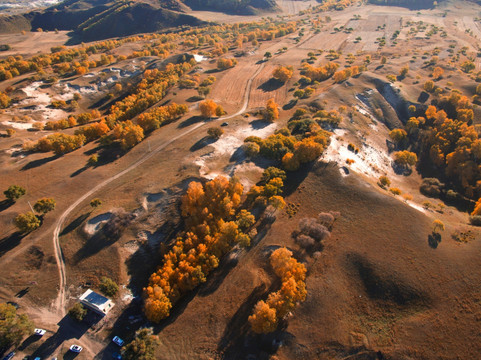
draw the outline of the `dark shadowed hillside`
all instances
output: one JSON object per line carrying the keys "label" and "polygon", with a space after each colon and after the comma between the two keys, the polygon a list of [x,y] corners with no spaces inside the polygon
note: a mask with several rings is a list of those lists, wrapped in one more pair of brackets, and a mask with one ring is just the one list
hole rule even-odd
{"label": "dark shadowed hillside", "polygon": [[274,0],[245,0],[241,1],[225,0],[210,0],[206,1],[194,0],[143,0],[139,1],[117,0],[68,0],[44,10],[32,11],[22,15],[0,17],[0,33],[12,33],[40,28],[44,30],[72,30],[75,41],[86,41],[97,40],[146,32],[154,32],[167,28],[185,25],[196,26],[203,24],[203,22],[192,16],[185,14],[192,9],[200,10],[219,11],[238,14],[253,14],[259,11],[274,11],[278,9]]}

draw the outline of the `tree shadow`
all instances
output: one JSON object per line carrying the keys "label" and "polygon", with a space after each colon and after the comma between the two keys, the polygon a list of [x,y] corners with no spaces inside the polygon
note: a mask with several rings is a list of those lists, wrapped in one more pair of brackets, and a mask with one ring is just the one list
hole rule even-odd
{"label": "tree shadow", "polygon": [[30,287],[26,287],[28,288],[25,288],[16,293],[14,296],[18,298],[22,298],[24,296],[28,293]]}
{"label": "tree shadow", "polygon": [[35,160],[33,160],[28,163],[21,168],[22,171],[38,167],[56,159],[60,157],[59,155],[52,155],[52,156],[41,159]]}
{"label": "tree shadow", "polygon": [[98,160],[96,164],[95,163],[95,167],[97,167],[109,164],[113,162],[121,157],[126,154],[126,151],[122,150],[119,146],[102,146],[98,151]]}
{"label": "tree shadow", "polygon": [[257,89],[261,90],[265,92],[269,92],[274,91],[280,88],[284,85],[284,83],[276,79],[272,78],[260,85]]}
{"label": "tree shadow", "polygon": [[223,71],[219,69],[209,69],[211,70],[207,70],[203,73],[208,74],[212,74],[217,73]]}
{"label": "tree shadow", "polygon": [[289,110],[293,108],[297,104],[298,100],[299,99],[293,99],[291,100],[287,103],[288,104],[283,105],[282,109],[285,110]]}
{"label": "tree shadow", "polygon": [[[285,182],[284,183],[284,187],[283,196],[286,197],[290,195],[297,190],[299,186],[305,179],[313,168],[317,161],[313,161],[308,163],[302,164],[298,171],[293,172],[289,172]],[[317,166],[324,166],[320,164],[323,164],[326,168],[328,163],[317,163]]]}
{"label": "tree shadow", "polygon": [[184,128],[189,126],[200,122],[206,120],[204,117],[200,116],[193,116],[185,120],[178,124],[178,128]]}
{"label": "tree shadow", "polygon": [[430,95],[426,91],[422,91],[419,96],[417,100],[420,103],[424,103],[428,100]]}
{"label": "tree shadow", "polygon": [[[32,355],[33,358],[38,357],[47,358],[53,354],[63,343],[72,339],[80,339],[90,328],[98,323],[103,317],[88,310],[88,313],[82,322],[77,322],[67,315],[59,321],[57,332],[50,337],[42,344],[39,347]],[[65,359],[74,359],[78,354],[69,351],[62,357]]]}
{"label": "tree shadow", "polygon": [[403,166],[399,165],[394,162],[392,162],[392,168],[394,172],[398,175],[408,176],[412,174],[412,168],[407,166]]}
{"label": "tree shadow", "polygon": [[87,165],[83,166],[85,167],[80,168],[71,174],[70,177],[74,177],[82,173],[88,169],[90,167]]}
{"label": "tree shadow", "polygon": [[275,340],[281,330],[265,335],[258,335],[251,332],[248,317],[251,315],[256,303],[261,299],[266,298],[269,293],[276,290],[280,285],[275,281],[269,288],[263,283],[252,290],[252,291],[232,317],[226,326],[218,345],[217,350],[222,354],[222,359],[246,359],[251,354],[259,354],[262,352],[272,353],[276,351]]}
{"label": "tree shadow", "polygon": [[441,234],[433,232],[434,233],[429,234],[428,237],[428,243],[431,248],[436,249],[441,241]]}
{"label": "tree shadow", "polygon": [[238,264],[238,260],[239,250],[237,250],[225,255],[221,260],[218,268],[209,274],[208,279],[200,288],[199,293],[198,291],[199,296],[204,297],[209,295],[216,291],[223,282],[227,276]]}
{"label": "tree shadow", "polygon": [[0,212],[5,210],[7,209],[15,203],[15,202],[8,200],[4,200],[0,202]]}
{"label": "tree shadow", "polygon": [[0,240],[0,258],[15,247],[20,244],[21,240],[25,237],[25,234],[21,233],[18,231]]}
{"label": "tree shadow", "polygon": [[192,102],[191,103],[200,101],[204,100],[204,97],[203,97],[199,95],[194,95],[196,96],[192,96],[185,100],[188,102]]}
{"label": "tree shadow", "polygon": [[215,142],[216,142],[216,140],[209,136],[204,136],[202,139],[198,140],[195,144],[191,146],[190,151],[193,152],[201,149]]}
{"label": "tree shadow", "polygon": [[254,130],[259,130],[264,128],[272,124],[272,123],[262,119],[257,119],[255,120],[254,120],[249,123]]}
{"label": "tree shadow", "polygon": [[376,67],[375,70],[376,71],[381,69],[384,68],[384,65],[380,65]]}
{"label": "tree shadow", "polygon": [[64,228],[60,234],[60,236],[66,235],[67,234],[74,230],[79,226],[88,218],[91,213],[92,212],[88,212],[79,216],[75,219],[69,224]]}

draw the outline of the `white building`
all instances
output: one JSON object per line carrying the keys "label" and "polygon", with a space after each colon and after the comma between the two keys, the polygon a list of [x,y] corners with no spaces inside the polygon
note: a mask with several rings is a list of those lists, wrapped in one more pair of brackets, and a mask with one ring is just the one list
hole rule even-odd
{"label": "white building", "polygon": [[109,299],[89,289],[79,297],[79,300],[83,305],[97,313],[104,316],[111,310],[114,305],[114,303]]}

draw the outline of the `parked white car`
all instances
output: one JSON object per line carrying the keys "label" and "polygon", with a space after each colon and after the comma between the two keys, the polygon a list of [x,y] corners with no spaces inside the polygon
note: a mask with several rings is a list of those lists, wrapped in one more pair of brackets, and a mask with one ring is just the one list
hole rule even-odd
{"label": "parked white car", "polygon": [[75,345],[73,345],[70,347],[70,351],[77,353],[79,353],[84,349],[81,346],[77,345],[73,344]]}
{"label": "parked white car", "polygon": [[46,330],[38,328],[37,327],[34,331],[34,334],[39,336],[43,336],[46,332]]}

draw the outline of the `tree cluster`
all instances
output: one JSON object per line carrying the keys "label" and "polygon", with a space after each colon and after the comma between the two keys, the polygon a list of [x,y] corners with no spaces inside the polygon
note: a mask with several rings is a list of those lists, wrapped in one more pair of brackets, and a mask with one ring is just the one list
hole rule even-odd
{"label": "tree cluster", "polygon": [[280,278],[282,283],[279,291],[269,294],[266,301],[261,300],[255,305],[253,313],[248,319],[253,331],[257,333],[269,333],[275,331],[280,321],[288,314],[296,308],[297,304],[305,300],[307,293],[305,281],[306,277],[306,269],[304,265],[300,263],[292,256],[292,252],[284,248],[279,248],[272,253],[269,260],[272,267],[276,275]]}
{"label": "tree cluster", "polygon": [[301,74],[305,76],[313,81],[323,81],[329,78],[334,75],[338,68],[340,64],[330,62],[320,67],[315,67],[307,63],[304,63],[301,72]]}
{"label": "tree cluster", "polygon": [[273,74],[272,73],[273,78],[283,83],[285,83],[290,79],[292,78],[294,71],[293,67],[291,66],[278,66],[278,67],[274,69]]}
{"label": "tree cluster", "polygon": [[249,214],[240,214],[239,223],[234,220],[235,213],[240,204],[243,187],[235,178],[229,180],[220,176],[204,184],[195,181],[190,184],[186,194],[182,198],[181,210],[185,221],[186,229],[177,239],[171,250],[164,256],[162,264],[158,270],[151,275],[148,286],[144,290],[145,303],[144,308],[145,314],[150,321],[157,322],[169,316],[171,307],[186,293],[205,281],[209,273],[218,266],[220,258],[238,243],[248,244],[249,240],[247,235],[242,232],[240,226],[245,226],[249,221]]}
{"label": "tree cluster", "polygon": [[18,346],[24,337],[32,333],[34,329],[33,323],[30,320],[26,314],[18,314],[15,307],[13,305],[5,303],[0,303],[0,349],[7,349],[11,346]]}

